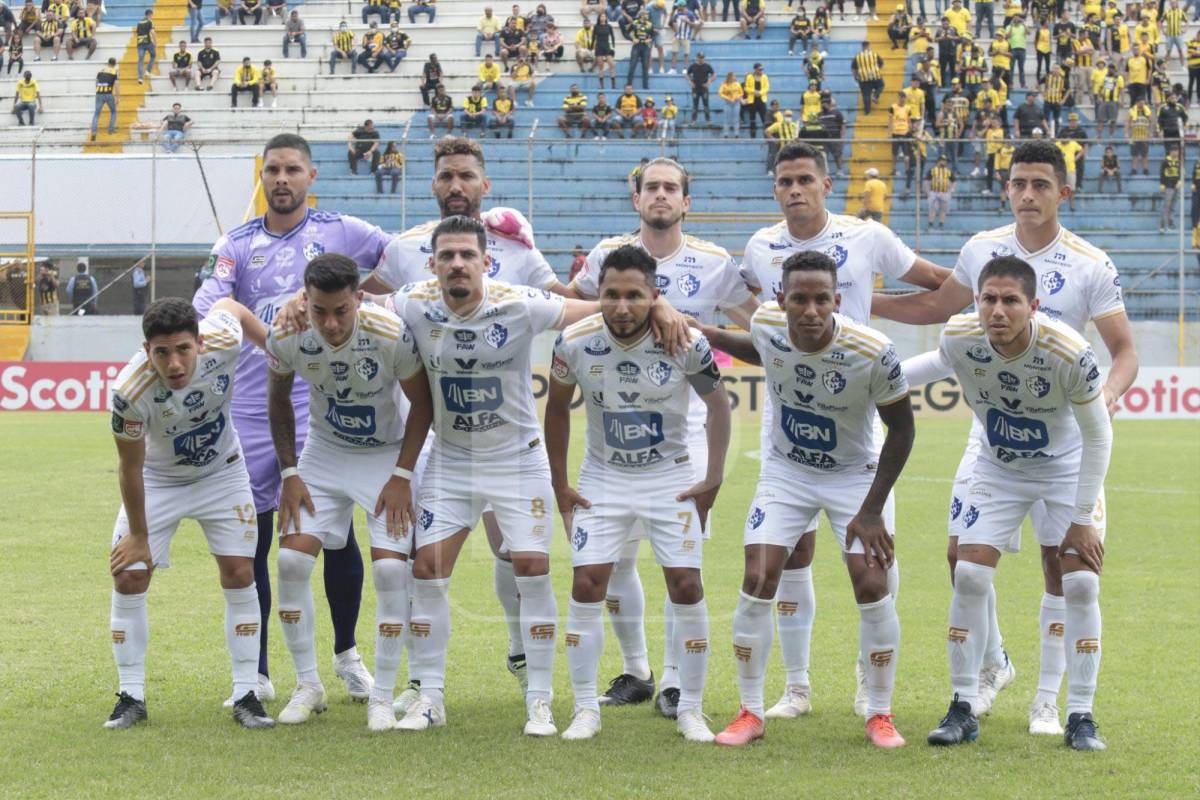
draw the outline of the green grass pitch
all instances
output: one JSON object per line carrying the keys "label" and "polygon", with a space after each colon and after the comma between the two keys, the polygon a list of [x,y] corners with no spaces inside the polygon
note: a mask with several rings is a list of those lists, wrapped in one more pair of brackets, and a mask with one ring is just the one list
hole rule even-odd
{"label": "green grass pitch", "polygon": [[[1196,691],[1200,625],[1200,427],[1189,422],[1118,423],[1108,494],[1110,520],[1103,587],[1104,655],[1096,711],[1110,749],[1104,754],[1073,754],[1057,739],[1027,735],[1026,712],[1037,678],[1037,610],[1042,589],[1035,549],[1003,560],[997,580],[1001,625],[1019,677],[983,722],[979,742],[951,750],[932,750],[923,742],[949,701],[945,635],[949,591],[945,558],[945,510],[949,485],[967,433],[967,421],[920,419],[916,448],[898,490],[898,553],[902,569],[899,611],[903,630],[895,708],[908,748],[891,753],[870,749],[851,707],[858,621],[847,579],[827,527],[819,535],[815,573],[818,607],[813,646],[814,714],[796,721],[771,723],[765,742],[737,752],[686,743],[647,706],[604,711],[604,731],[590,744],[522,738],[523,706],[515,681],[504,670],[505,631],[492,590],[491,559],[482,535],[473,536],[460,560],[452,588],[454,619],[447,684],[449,727],[422,735],[368,735],[363,705],[351,704],[330,666],[331,634],[317,572],[318,649],[331,709],[302,727],[262,732],[240,730],[220,704],[230,689],[216,572],[196,525],[185,522],[173,545],[173,567],[158,574],[152,583],[147,688],[151,723],[129,732],[105,732],[99,726],[112,708],[115,679],[107,630],[110,586],[106,555],[118,502],[114,451],[103,414],[6,414],[0,418],[0,494],[7,502],[0,529],[3,556],[0,703],[0,797],[573,797],[987,797],[1195,797],[1200,789]],[[705,709],[719,730],[738,708],[730,623],[740,581],[742,525],[757,474],[755,420],[740,421],[704,562],[713,642]],[[278,711],[295,683],[291,663],[273,619],[270,643]],[[567,544],[558,532],[552,559],[561,618],[565,619],[570,576]],[[555,670],[555,710],[560,729],[569,721],[572,699],[561,643]],[[640,561],[651,615],[661,608],[664,587],[647,546]],[[373,598],[368,577],[358,632],[360,649],[371,665]],[[784,687],[777,644],[766,685],[769,705]],[[620,671],[618,649],[609,629],[601,681]],[[653,666],[661,667],[662,624],[653,618],[647,626]]]}

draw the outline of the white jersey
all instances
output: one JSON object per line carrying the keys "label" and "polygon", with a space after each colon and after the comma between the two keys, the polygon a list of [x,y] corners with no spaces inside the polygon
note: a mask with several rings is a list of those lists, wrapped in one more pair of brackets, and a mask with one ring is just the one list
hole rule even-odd
{"label": "white jersey", "polygon": [[557,383],[581,386],[587,413],[587,459],[594,464],[632,473],[640,473],[687,464],[689,385],[704,395],[721,387],[720,374],[706,338],[696,333],[687,352],[674,356],[668,355],[648,330],[635,344],[624,345],[613,339],[601,315],[597,313],[565,329],[555,346],[551,376]]}
{"label": "white jersey", "polygon": [[1083,440],[1070,404],[1091,402],[1102,390],[1102,380],[1093,350],[1079,334],[1062,322],[1034,315],[1031,345],[1022,355],[1009,359],[994,351],[976,313],[953,316],[944,328],[939,347],[942,358],[953,366],[966,400],[984,431],[979,458],[1029,478],[1055,478],[1078,473]]}
{"label": "white jersey", "polygon": [[[393,290],[414,283],[425,281],[432,277],[431,261],[433,252],[431,235],[441,220],[433,220],[412,228],[392,238],[385,249],[373,275]],[[510,284],[529,286],[540,289],[548,289],[558,281],[554,271],[540,251],[516,240],[501,236],[489,230],[486,234],[488,263],[487,275],[490,279]]]}
{"label": "white jersey", "polygon": [[916,255],[893,231],[877,222],[839,214],[827,213],[827,222],[818,235],[806,240],[795,239],[789,232],[785,221],[759,230],[747,243],[743,257],[742,272],[745,282],[759,290],[761,301],[775,300],[781,288],[782,264],[792,253],[810,250],[822,252],[833,260],[838,269],[838,291],[842,296],[839,314],[862,326],[869,323],[875,272],[894,279],[901,279],[916,263]]}
{"label": "white jersey", "polygon": [[764,365],[769,386],[769,413],[763,415],[769,449],[767,459],[799,469],[827,472],[848,470],[875,463],[878,455],[873,429],[877,406],[891,404],[908,396],[908,385],[893,345],[882,333],[835,313],[835,334],[829,345],[817,353],[800,352],[792,345],[788,332],[786,315],[774,301],[761,306],[752,321],[752,339]]}
{"label": "white jersey", "polygon": [[333,348],[312,328],[299,332],[272,326],[266,342],[268,368],[279,374],[298,374],[309,386],[309,435],[332,445],[351,449],[383,447],[400,443],[403,438],[404,417],[398,404],[400,391],[397,381],[409,378],[420,369],[421,364],[412,336],[398,317],[385,309],[365,303],[359,308],[354,332],[342,345]]}
{"label": "white jersey", "polygon": [[174,391],[161,381],[144,351],[139,351],[117,377],[111,399],[112,409],[111,427],[115,437],[129,441],[145,440],[144,479],[148,485],[188,484],[216,472],[236,460],[241,452],[239,440],[231,421],[229,409],[243,335],[241,323],[226,311],[215,311],[200,322],[200,332],[203,338],[193,377],[186,387]]}
{"label": "white jersey", "polygon": [[388,303],[410,328],[429,378],[434,404],[434,450],[471,460],[506,458],[540,445],[541,430],[532,390],[531,349],[536,334],[561,327],[565,306],[563,298],[540,289],[519,287],[485,279],[483,301],[463,317],[447,308],[436,279],[403,288],[390,297]]}
{"label": "white jersey", "polygon": [[1031,253],[1023,248],[1017,238],[1015,223],[1000,228],[975,234],[962,248],[953,273],[954,279],[969,288],[974,296],[978,291],[978,280],[986,263],[994,257],[1016,255],[1033,267],[1038,279],[1037,297],[1041,302],[1039,310],[1050,318],[1060,320],[1082,335],[1089,320],[1097,320],[1125,312],[1119,277],[1114,265],[1104,252],[1060,226],[1058,236],[1039,252]]}

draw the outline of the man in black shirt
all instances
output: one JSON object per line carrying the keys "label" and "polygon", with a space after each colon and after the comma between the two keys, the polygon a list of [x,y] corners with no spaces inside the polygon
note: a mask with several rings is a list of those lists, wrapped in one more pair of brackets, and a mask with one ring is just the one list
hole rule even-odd
{"label": "man in black shirt", "polygon": [[370,172],[375,174],[380,162],[381,154],[379,150],[380,140],[380,134],[375,128],[372,120],[368,119],[364,121],[363,125],[354,129],[348,140],[348,160],[351,172],[356,175],[358,174],[358,161],[370,161]]}
{"label": "man in black shirt", "polygon": [[824,131],[825,140],[822,144],[828,158],[832,160],[836,166],[836,177],[843,177],[843,142],[845,134],[845,120],[844,116],[837,107],[836,99],[829,90],[822,90],[821,109],[818,118]]}
{"label": "man in black shirt", "polygon": [[515,21],[510,18],[500,33],[500,57],[505,71],[509,70],[509,59],[524,56],[528,54],[527,42],[525,33],[517,28]]}
{"label": "man in black shirt", "polygon": [[606,141],[608,131],[613,121],[613,109],[607,102],[605,92],[600,92],[596,103],[592,109],[591,127],[595,137]]}
{"label": "man in black shirt", "polygon": [[711,123],[711,117],[709,103],[709,87],[715,75],[713,67],[707,63],[703,52],[699,52],[694,63],[687,68],[686,74],[691,85],[691,120],[693,124],[697,121],[700,105],[703,104],[706,124]]}
{"label": "man in black shirt", "polygon": [[180,78],[184,80],[184,90],[190,86],[192,79],[192,55],[187,49],[187,41],[180,41],[178,51],[173,55],[172,66],[169,75],[173,90],[178,88],[176,80]]}
{"label": "man in black shirt", "polygon": [[109,58],[106,66],[96,75],[95,96],[95,107],[93,119],[91,125],[91,141],[96,139],[100,113],[106,106],[110,111],[108,132],[111,136],[116,131],[117,103],[119,96],[117,58]]}
{"label": "man in black shirt", "polygon": [[[147,10],[143,19],[137,23],[135,31],[137,47],[137,55],[138,83],[143,84],[144,76],[147,71],[153,73],[157,63],[156,34],[152,20],[153,10]],[[146,63],[147,56],[150,60]]]}
{"label": "man in black shirt", "polygon": [[200,90],[205,79],[209,80],[205,90],[212,90],[220,75],[220,52],[213,48],[211,37],[205,37],[204,46],[197,55],[198,70],[195,86],[196,90]]}
{"label": "man in black shirt", "polygon": [[447,135],[452,134],[454,125],[453,101],[445,91],[444,85],[440,83],[435,87],[435,93],[430,102],[430,112],[427,117],[431,139],[435,136],[436,126],[445,125]]}
{"label": "man in black shirt", "polygon": [[1168,90],[1166,94],[1166,101],[1158,108],[1157,122],[1160,135],[1164,142],[1164,148],[1168,153],[1174,148],[1181,144],[1182,134],[1188,119],[1186,109],[1179,103],[1175,92]]}
{"label": "man in black shirt", "polygon": [[948,18],[943,17],[941,21],[941,28],[937,31],[936,36],[939,69],[943,88],[948,88],[952,77],[957,76],[957,49],[961,41],[957,31],[949,23]]}
{"label": "man in black shirt", "polygon": [[183,113],[181,104],[177,102],[172,105],[172,112],[163,118],[160,128],[160,135],[162,139],[164,149],[170,153],[176,152],[183,141],[188,130],[192,125],[192,121],[189,116]]}

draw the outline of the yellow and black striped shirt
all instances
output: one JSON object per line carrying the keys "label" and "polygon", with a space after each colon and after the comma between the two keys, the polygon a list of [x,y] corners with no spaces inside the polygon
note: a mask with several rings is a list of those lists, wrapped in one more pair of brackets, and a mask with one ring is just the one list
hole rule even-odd
{"label": "yellow and black striped shirt", "polygon": [[1093,64],[1094,53],[1094,49],[1091,45],[1090,41],[1086,40],[1075,39],[1072,44],[1074,52],[1075,63],[1076,67],[1086,67],[1090,68]]}
{"label": "yellow and black striped shirt", "polygon": [[582,115],[586,113],[588,105],[588,100],[586,96],[582,94],[576,95],[568,95],[563,98],[562,107],[565,113],[569,115]]}
{"label": "yellow and black striped shirt", "polygon": [[93,37],[96,24],[94,20],[86,16],[81,18],[75,18],[72,22],[72,33],[77,40],[89,39]]}
{"label": "yellow and black striped shirt", "polygon": [[984,81],[986,69],[986,58],[982,55],[976,55],[974,56],[968,56],[963,59],[964,83],[968,85],[976,85],[980,84]]}
{"label": "yellow and black striped shirt", "polygon": [[96,85],[95,90],[96,94],[112,94],[118,77],[115,69],[105,68],[98,72],[96,79]]}
{"label": "yellow and black striped shirt", "polygon": [[135,32],[138,44],[149,44],[152,40],[151,36],[154,28],[152,20],[144,19],[137,24]]}
{"label": "yellow and black striped shirt", "polygon": [[930,183],[931,191],[936,192],[949,192],[953,178],[953,171],[948,167],[934,166],[930,172]]}
{"label": "yellow and black striped shirt", "polygon": [[1189,69],[1200,68],[1200,41],[1193,39],[1188,42],[1187,49],[1187,65]]}
{"label": "yellow and black striped shirt", "polygon": [[1150,110],[1140,113],[1131,108],[1129,120],[1129,130],[1131,140],[1138,141],[1144,141],[1150,138],[1152,119]]}
{"label": "yellow and black striped shirt", "polygon": [[1168,36],[1172,37],[1177,36],[1182,36],[1186,26],[1187,16],[1187,12],[1182,8],[1168,8],[1163,15],[1164,33]]}
{"label": "yellow and black striped shirt", "polygon": [[51,39],[57,36],[59,31],[59,26],[56,19],[47,17],[40,24],[40,36],[44,39]]}
{"label": "yellow and black striped shirt", "polygon": [[348,52],[353,49],[355,40],[354,34],[348,30],[343,31],[338,31],[334,33],[333,38],[334,45],[337,50],[344,52]]}
{"label": "yellow and black striped shirt", "polygon": [[382,157],[382,166],[385,168],[389,168],[400,169],[404,163],[404,155],[399,152],[393,152],[389,153],[384,153]]}
{"label": "yellow and black striped shirt", "polygon": [[1059,105],[1064,101],[1066,92],[1065,79],[1062,74],[1052,72],[1045,78],[1044,99],[1048,103]]}
{"label": "yellow and black striped shirt", "polygon": [[854,62],[857,72],[857,79],[861,81],[882,80],[882,60],[878,54],[871,50],[867,50],[859,53],[854,57]]}

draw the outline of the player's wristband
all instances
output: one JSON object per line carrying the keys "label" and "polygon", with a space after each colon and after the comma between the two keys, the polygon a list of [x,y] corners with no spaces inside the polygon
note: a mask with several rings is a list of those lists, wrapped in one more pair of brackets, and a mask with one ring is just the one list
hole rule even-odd
{"label": "player's wristband", "polygon": [[411,481],[414,475],[413,471],[399,467],[395,467],[392,473],[393,476],[399,477]]}
{"label": "player's wristband", "polygon": [[299,476],[299,471],[297,467],[288,467],[280,470],[280,475],[281,479],[286,479],[295,476]]}

